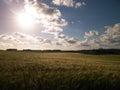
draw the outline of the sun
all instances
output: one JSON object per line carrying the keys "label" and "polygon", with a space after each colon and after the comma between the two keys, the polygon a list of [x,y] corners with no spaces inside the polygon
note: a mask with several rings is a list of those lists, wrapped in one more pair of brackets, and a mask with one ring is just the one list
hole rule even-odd
{"label": "sun", "polygon": [[39,15],[36,8],[28,5],[25,5],[24,9],[22,13],[18,13],[17,18],[17,20],[19,24],[21,27],[27,29],[25,30],[29,30],[32,26],[33,27],[36,21],[36,18],[40,17],[39,16]]}
{"label": "sun", "polygon": [[33,27],[34,21],[33,17],[28,14],[24,12],[25,13],[21,13],[17,16],[17,20],[20,26],[23,28],[27,29]]}

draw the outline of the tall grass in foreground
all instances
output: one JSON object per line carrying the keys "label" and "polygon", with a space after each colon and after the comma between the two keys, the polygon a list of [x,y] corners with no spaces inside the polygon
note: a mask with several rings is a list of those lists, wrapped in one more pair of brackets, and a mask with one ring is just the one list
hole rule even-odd
{"label": "tall grass in foreground", "polygon": [[120,55],[88,55],[77,53],[42,53],[22,52],[7,52],[1,51],[0,54],[0,90],[120,90]]}

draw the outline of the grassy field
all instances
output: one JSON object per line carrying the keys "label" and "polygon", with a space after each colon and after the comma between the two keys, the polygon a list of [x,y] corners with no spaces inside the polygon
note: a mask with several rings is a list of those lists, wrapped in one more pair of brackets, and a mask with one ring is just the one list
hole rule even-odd
{"label": "grassy field", "polygon": [[92,55],[76,53],[42,53],[28,52],[24,52],[0,51],[0,90],[120,90],[120,55]]}

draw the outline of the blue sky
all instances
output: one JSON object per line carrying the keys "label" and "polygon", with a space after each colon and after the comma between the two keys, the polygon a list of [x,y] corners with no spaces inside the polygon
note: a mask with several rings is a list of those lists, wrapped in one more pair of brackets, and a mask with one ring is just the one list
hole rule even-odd
{"label": "blue sky", "polygon": [[14,48],[21,49],[53,49],[72,50],[90,49],[107,48],[120,48],[120,0],[0,0],[0,49]]}

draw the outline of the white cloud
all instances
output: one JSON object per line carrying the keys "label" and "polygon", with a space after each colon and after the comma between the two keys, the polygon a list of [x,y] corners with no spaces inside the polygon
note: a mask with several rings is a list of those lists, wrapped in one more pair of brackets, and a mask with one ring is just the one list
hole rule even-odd
{"label": "white cloud", "polygon": [[11,35],[1,34],[0,37],[0,41],[8,42],[9,41],[19,42],[16,38]]}
{"label": "white cloud", "polygon": [[52,27],[54,26],[47,26],[49,27],[45,27],[47,28],[41,32],[45,33],[54,34],[58,34],[63,31],[63,29],[59,27],[54,27],[56,26]]}
{"label": "white cloud", "polygon": [[110,48],[119,48],[120,50],[120,23],[117,24],[115,24],[115,25],[111,27],[112,26],[105,26],[106,29],[104,34],[98,36],[98,37],[91,40],[88,40],[89,37],[97,36],[98,35],[98,31],[97,34],[94,30],[94,32],[90,31],[87,33],[86,34],[85,38],[86,37],[87,37],[87,41],[82,41],[85,43],[79,42],[83,44],[81,45],[90,45],[88,46],[90,50],[91,49],[102,48],[107,48],[105,49]]}
{"label": "white cloud", "polygon": [[70,37],[66,35],[62,34],[56,34],[56,37],[55,35],[56,40],[60,43],[62,43],[62,45],[66,46],[70,46],[76,44],[79,40],[73,37]]}
{"label": "white cloud", "polygon": [[49,22],[51,25],[58,26],[66,26],[68,24],[65,19],[61,19],[57,18],[59,19],[53,19],[49,20]]}
{"label": "white cloud", "polygon": [[[117,23],[119,24],[115,24],[114,26],[105,26],[106,29],[104,34],[100,35],[99,34],[97,31],[90,31],[85,33],[85,38],[87,39],[78,42],[76,46],[77,47],[81,48],[82,49],[93,49],[104,48],[108,49],[106,48],[119,48],[120,50],[120,23]],[[88,39],[91,37],[93,37],[93,39],[91,40]],[[93,36],[99,36],[97,38]]]}
{"label": "white cloud", "polygon": [[113,48],[120,48],[120,23],[116,24],[112,27],[108,26],[105,26],[106,30],[104,34],[102,35],[101,36],[98,43],[102,46],[107,47],[105,48],[110,48],[108,47]]}
{"label": "white cloud", "polygon": [[89,47],[90,46],[89,41],[90,40],[86,39],[80,42],[81,47],[82,46]]}
{"label": "white cloud", "polygon": [[[57,32],[61,30],[62,32],[62,27],[67,25],[68,23],[65,19],[61,18],[61,13],[59,9],[51,7],[44,3],[43,2],[42,0],[25,0],[25,4],[24,8],[26,13],[30,14],[37,22],[43,25],[43,29],[44,28],[46,29],[42,30],[42,32],[51,33],[49,32],[54,33],[59,33]],[[54,28],[51,30],[50,30],[51,28],[50,27]],[[56,30],[56,26],[58,29],[59,30]],[[49,30],[46,30],[47,29]]]}
{"label": "white cloud", "polygon": [[93,31],[89,31],[89,33],[85,34],[89,37],[87,39],[86,37],[84,40],[80,40],[73,37],[71,37],[67,35],[58,33],[54,34],[54,40],[50,40],[39,36],[34,37],[30,35],[18,32],[16,32],[10,35],[4,34],[0,34],[0,49],[14,48],[21,49],[27,49],[25,48],[30,49],[54,49],[69,50],[73,50],[90,49],[107,48],[120,48],[120,24],[118,23],[111,27],[111,26],[104,27],[106,28],[106,29],[104,34],[98,36],[98,38],[89,39],[90,36],[91,37],[92,36],[96,36],[95,30],[93,34]]}
{"label": "white cloud", "polygon": [[[10,48],[12,47],[20,49],[28,48],[33,49],[73,49],[71,50],[77,49],[75,50],[82,49],[87,49],[104,48],[120,48],[120,23],[116,24],[113,26],[107,26],[105,27],[106,29],[105,33],[101,35],[99,35],[99,32],[94,30],[87,32],[85,32],[85,38],[84,40],[80,40],[69,36],[61,33],[64,33],[61,31],[63,31],[62,27],[67,25],[68,23],[65,19],[61,18],[62,15],[59,9],[51,7],[44,3],[43,2],[42,0],[24,0],[25,5],[24,8],[25,12],[31,15],[35,20],[41,24],[43,28],[42,32],[52,34],[54,35],[54,39],[52,40],[47,39],[39,36],[33,37],[33,36],[18,32],[16,32],[10,35],[4,34],[0,34],[0,47],[1,49],[6,48]],[[62,6],[73,7],[77,8],[87,4],[83,3],[85,2],[76,2],[73,0],[52,0],[53,4]],[[16,1],[17,0],[10,0],[12,1]],[[18,0],[17,1],[19,2]],[[89,39],[90,38],[92,39]]]}
{"label": "white cloud", "polygon": [[75,8],[78,8],[87,4],[84,2],[78,2],[76,3],[75,4]]}
{"label": "white cloud", "polygon": [[85,2],[77,2],[74,0],[52,0],[52,3],[56,5],[61,6],[74,7],[76,8],[86,5]]}
{"label": "white cloud", "polygon": [[73,7],[74,5],[74,1],[72,0],[52,0],[53,4],[61,6],[59,5],[63,5],[69,7]]}
{"label": "white cloud", "polygon": [[10,35],[6,35],[2,34],[0,36],[0,42],[1,40],[0,44],[1,42],[0,49],[3,49],[4,46],[4,49],[10,48],[25,49],[26,48],[33,49],[37,48],[35,49],[43,49],[44,48],[45,50],[45,47],[50,47],[52,43],[52,41],[48,39],[37,36],[35,37],[22,33],[18,32],[14,32],[14,33]]}
{"label": "white cloud", "polygon": [[85,32],[85,34],[84,38],[92,37],[97,36],[99,36],[99,32],[94,30],[93,31]]}

